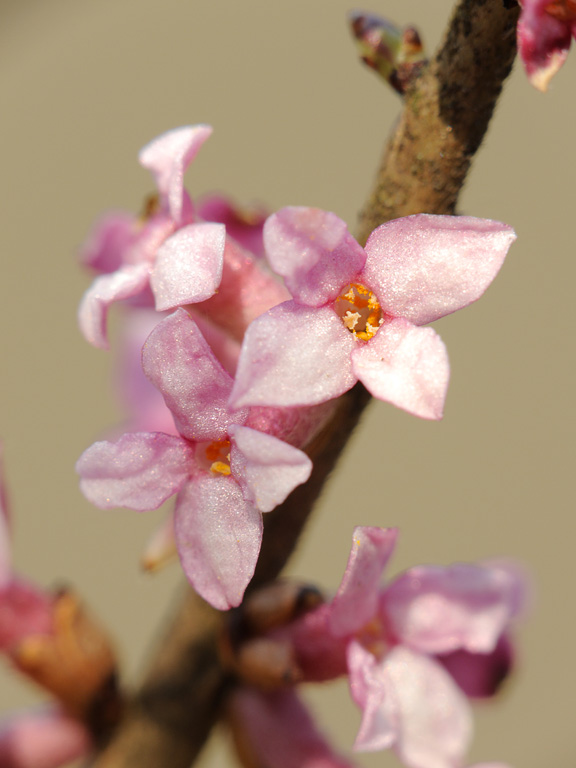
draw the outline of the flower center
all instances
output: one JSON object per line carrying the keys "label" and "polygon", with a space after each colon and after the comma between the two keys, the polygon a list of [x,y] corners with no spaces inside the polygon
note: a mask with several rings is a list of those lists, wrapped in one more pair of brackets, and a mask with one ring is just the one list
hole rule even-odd
{"label": "flower center", "polygon": [[545,6],[546,13],[561,22],[568,23],[576,21],[576,0],[553,0]]}
{"label": "flower center", "polygon": [[230,441],[226,440],[216,441],[208,443],[198,443],[196,450],[196,459],[199,465],[204,469],[206,469],[215,474],[220,474],[226,476],[230,475],[231,471],[230,466]]}
{"label": "flower center", "polygon": [[381,308],[374,293],[364,286],[358,283],[351,283],[345,287],[340,295],[335,301],[335,310],[345,326],[355,337],[366,342],[374,336],[383,322],[383,317]]}

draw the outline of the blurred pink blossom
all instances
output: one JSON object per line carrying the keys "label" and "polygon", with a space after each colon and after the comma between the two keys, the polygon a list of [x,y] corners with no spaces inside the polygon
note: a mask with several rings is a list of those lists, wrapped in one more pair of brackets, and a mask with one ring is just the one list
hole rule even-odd
{"label": "blurred pink blossom", "polygon": [[519,0],[522,9],[517,32],[519,52],[530,82],[541,91],[546,91],[551,80],[566,60],[572,39],[576,34],[576,0]]}

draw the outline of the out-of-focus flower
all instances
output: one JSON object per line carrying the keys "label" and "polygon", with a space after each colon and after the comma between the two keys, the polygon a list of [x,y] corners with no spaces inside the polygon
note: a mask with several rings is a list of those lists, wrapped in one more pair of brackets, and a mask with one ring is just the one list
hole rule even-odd
{"label": "out-of-focus flower", "polygon": [[77,465],[83,491],[87,498],[101,508],[126,507],[141,511],[155,509],[176,492],[175,534],[180,557],[187,576],[199,594],[216,607],[223,609],[239,604],[256,565],[262,534],[262,512],[270,511],[285,499],[294,488],[307,480],[311,470],[311,461],[296,445],[305,445],[326,419],[325,409],[281,410],[255,408],[231,410],[227,405],[233,381],[219,363],[195,323],[184,309],[180,309],[157,325],[145,345],[142,360],[145,373],[162,394],[172,414],[179,435],[143,432],[123,435],[117,442],[97,442],[83,454]]}
{"label": "out-of-focus flower", "polygon": [[250,325],[245,336],[230,404],[234,407],[250,405],[293,406],[316,404],[340,396],[360,380],[373,395],[423,418],[440,419],[449,377],[448,355],[440,338],[432,329],[418,327],[458,310],[477,300],[495,277],[515,236],[510,227],[494,221],[464,217],[417,215],[392,221],[378,227],[371,235],[364,250],[348,232],[345,223],[334,214],[311,208],[286,208],[268,218],[264,230],[265,249],[273,269],[282,276],[295,299],[270,309]]}
{"label": "out-of-focus flower", "polygon": [[0,767],[5,768],[55,768],[85,756],[90,750],[91,742],[90,737],[84,725],[69,716],[59,708],[51,706],[39,710],[15,713],[5,720],[0,722]]}
{"label": "out-of-focus flower", "polygon": [[[353,698],[364,712],[355,747],[360,750],[375,750],[393,747],[403,762],[411,768],[453,768],[463,765],[472,732],[472,720],[465,693],[468,677],[476,664],[487,679],[482,694],[493,693],[488,687],[496,677],[490,669],[491,663],[501,663],[494,655],[512,620],[519,612],[525,585],[520,575],[509,565],[490,563],[474,565],[460,564],[448,567],[421,566],[408,570],[385,585],[380,584],[381,575],[394,549],[397,536],[397,530],[359,527],[354,530],[352,550],[342,582],[333,600],[306,614],[292,625],[270,633],[284,645],[289,638],[302,679],[322,681],[347,673]],[[442,657],[455,652],[466,654],[467,662],[462,671],[444,665]]]}
{"label": "out-of-focus flower", "polygon": [[216,194],[207,196],[198,202],[197,206],[200,217],[207,221],[225,224],[227,234],[253,255],[261,259],[264,255],[263,232],[263,227],[269,212],[263,206],[258,204],[246,206],[239,206],[225,196]]}
{"label": "out-of-focus flower", "polygon": [[288,690],[266,693],[248,688],[239,688],[230,696],[229,717],[239,758],[244,766],[264,765],[274,768],[353,768],[354,763],[336,754],[314,723],[313,719],[294,691]]}
{"label": "out-of-focus flower", "polygon": [[518,47],[526,72],[531,83],[541,91],[546,91],[552,78],[561,67],[566,59],[573,38],[576,34],[576,0],[519,0],[522,9],[517,29]]}

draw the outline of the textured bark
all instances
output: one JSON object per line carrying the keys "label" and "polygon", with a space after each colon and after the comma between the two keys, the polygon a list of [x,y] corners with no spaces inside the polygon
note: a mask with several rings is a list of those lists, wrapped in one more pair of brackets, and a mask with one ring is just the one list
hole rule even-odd
{"label": "textured bark", "polygon": [[[374,189],[360,217],[358,238],[363,243],[373,228],[390,219],[419,212],[452,214],[472,159],[483,138],[504,81],[511,68],[516,51],[515,30],[519,8],[506,9],[503,0],[462,0],[458,5],[439,53],[407,92],[404,111],[396,131],[388,143]],[[189,593],[160,644],[141,689],[137,692],[112,740],[100,752],[93,764],[98,768],[188,768],[199,753],[218,714],[229,682],[220,666],[216,648],[218,633],[225,617]],[[308,449],[315,465],[312,477],[273,512],[266,516],[263,546],[252,588],[275,578],[289,558],[327,478],[370,398],[360,384],[341,398],[336,415]]]}

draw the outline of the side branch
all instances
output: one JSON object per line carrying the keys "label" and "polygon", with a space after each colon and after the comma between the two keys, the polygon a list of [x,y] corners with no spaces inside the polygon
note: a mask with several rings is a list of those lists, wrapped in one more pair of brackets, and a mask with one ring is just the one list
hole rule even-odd
{"label": "side branch", "polygon": [[[363,243],[375,227],[391,219],[419,212],[452,214],[474,154],[481,143],[503,83],[510,70],[516,53],[515,30],[519,8],[506,9],[502,0],[460,0],[439,53],[407,93],[404,112],[397,129],[388,144],[374,190],[360,217],[358,238]],[[189,593],[161,642],[142,686],[133,699],[111,742],[102,749],[92,764],[97,768],[188,768],[199,753],[217,717],[228,684],[216,652],[217,637],[225,617]],[[360,384],[340,399],[336,414],[308,451],[316,465],[312,477],[267,517],[261,555],[252,587],[259,586],[277,576],[291,554],[327,478],[370,398]]]}
{"label": "side branch", "polygon": [[373,191],[360,215],[359,226],[359,240],[364,241],[376,226],[391,219],[422,212],[452,214],[472,160],[484,137],[504,81],[510,72],[516,53],[516,26],[520,11],[519,6],[505,9],[503,0],[462,0],[456,9],[441,48],[429,66],[407,91],[405,108],[399,124],[386,149]]}

